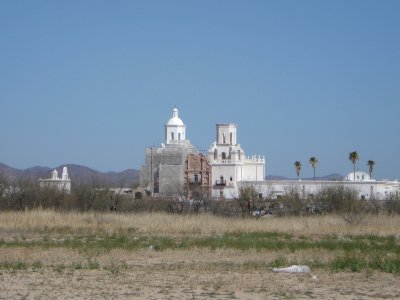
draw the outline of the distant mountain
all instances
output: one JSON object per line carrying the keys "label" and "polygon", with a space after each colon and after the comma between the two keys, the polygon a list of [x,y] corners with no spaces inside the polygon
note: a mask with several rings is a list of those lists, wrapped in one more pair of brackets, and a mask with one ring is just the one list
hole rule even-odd
{"label": "distant mountain", "polygon": [[21,177],[22,173],[22,171],[17,169],[15,169],[4,164],[0,163],[0,178],[4,177],[8,180],[13,181]]}
{"label": "distant mountain", "polygon": [[[337,173],[333,173],[328,175],[320,177],[316,177],[316,180],[337,181],[343,180],[343,178],[345,177]],[[266,180],[297,180],[297,178],[289,178],[284,176],[272,175],[268,175],[267,177],[266,175]],[[313,178],[300,178],[303,180],[313,180]]]}
{"label": "distant mountain", "polygon": [[37,166],[22,170],[10,167],[4,164],[0,163],[0,176],[3,176],[10,181],[13,182],[17,181],[21,179],[37,180],[40,178],[51,178],[51,170],[55,169],[61,174],[63,166],[67,166],[69,175],[73,183],[77,184],[82,183],[93,183],[115,187],[129,187],[138,183],[140,174],[138,170],[130,169],[120,172],[100,172],[84,166],[72,164],[63,165],[53,168]]}
{"label": "distant mountain", "polygon": [[21,171],[22,172],[22,176],[29,179],[44,178],[50,177],[52,169],[48,167],[35,166]]}
{"label": "distant mountain", "polygon": [[[139,183],[140,171],[132,169],[128,169],[120,172],[101,172],[81,165],[71,164],[67,164],[69,176],[74,184],[85,183],[94,183],[107,186],[118,187],[130,187]],[[14,182],[20,179],[38,180],[40,178],[51,178],[51,172],[54,168],[38,166],[32,167],[24,170],[16,169],[4,164],[0,163],[0,178],[3,176],[10,181]],[[342,180],[343,176],[334,172],[333,174],[315,178],[318,180],[331,180],[335,181]],[[264,179],[269,180],[291,180],[288,177],[276,175],[269,175]],[[62,168],[66,165],[60,165],[62,166],[55,167],[61,176]],[[311,180],[314,178],[302,178],[302,180]]]}
{"label": "distant mountain", "polygon": [[[341,175],[337,173],[333,173],[322,177],[318,177],[315,179],[322,180],[339,181],[344,179],[344,176]],[[309,178],[312,179],[314,178]]]}

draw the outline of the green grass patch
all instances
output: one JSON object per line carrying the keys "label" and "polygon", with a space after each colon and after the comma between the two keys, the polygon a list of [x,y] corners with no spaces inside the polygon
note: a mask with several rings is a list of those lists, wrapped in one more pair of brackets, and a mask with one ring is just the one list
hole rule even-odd
{"label": "green grass patch", "polygon": [[383,256],[379,257],[378,256],[372,257],[364,254],[363,256],[348,255],[343,257],[338,257],[331,261],[329,265],[330,269],[335,272],[345,271],[355,272],[359,272],[363,270],[375,270],[390,273],[400,274],[400,258],[388,258]]}
{"label": "green grass patch", "polygon": [[[87,269],[100,269],[99,263],[93,257],[109,252],[114,249],[121,249],[133,251],[144,249],[155,251],[163,251],[168,249],[177,250],[188,250],[196,248],[204,248],[212,250],[223,249],[234,249],[242,251],[252,250],[263,251],[294,252],[301,251],[327,251],[333,254],[333,259],[327,263],[323,263],[316,260],[306,262],[310,267],[327,268],[336,272],[342,271],[357,272],[365,269],[400,274],[400,245],[394,236],[383,237],[370,235],[362,236],[327,236],[317,239],[305,236],[296,237],[291,235],[274,232],[253,232],[251,233],[232,233],[203,236],[196,235],[190,236],[160,236],[120,234],[110,235],[94,235],[62,237],[52,237],[48,235],[33,241],[20,238],[8,241],[0,240],[0,247],[19,247],[23,248],[36,247],[41,247],[45,249],[55,247],[63,247],[76,250],[91,258],[84,264],[75,264],[68,267],[74,270]],[[31,267],[35,269],[43,268],[40,264],[32,265],[5,262],[0,265],[1,269],[21,269]],[[291,263],[283,256],[278,256],[275,260],[262,267],[281,267]],[[116,266],[110,266],[110,272],[115,273],[120,269]],[[57,270],[62,271],[63,267],[57,266]]]}
{"label": "green grass patch", "polygon": [[331,236],[316,240],[302,236],[301,239],[285,234],[275,233],[256,232],[254,233],[233,233],[220,235],[176,237],[170,236],[129,236],[124,234],[118,235],[113,235],[97,236],[93,235],[68,237],[63,239],[52,239],[45,235],[41,240],[32,241],[20,240],[7,241],[1,240],[0,247],[32,247],[37,246],[45,248],[58,247],[64,247],[72,249],[78,249],[84,252],[94,249],[98,249],[103,252],[107,252],[113,249],[122,249],[133,250],[149,248],[160,251],[168,249],[177,249],[208,248],[213,250],[223,248],[229,248],[241,250],[257,249],[258,250],[287,250],[292,251],[316,249],[322,249],[330,251],[334,251],[341,250],[347,253],[351,253],[356,251],[369,252],[378,252],[382,251],[400,254],[400,246],[393,236],[383,237],[366,236],[364,237],[357,236],[355,237],[349,236],[344,239]]}
{"label": "green grass patch", "polygon": [[288,250],[293,252],[301,250],[323,249],[329,251],[336,251],[340,250],[346,253],[363,252],[383,252],[392,253],[400,255],[400,246],[393,236],[384,237],[360,236],[355,237],[349,236],[344,239],[335,237],[325,237],[319,240],[316,240],[302,236],[301,239],[285,234],[275,233],[233,233],[220,235],[176,237],[170,236],[140,236],[116,235],[94,236],[96,235],[70,237],[63,239],[51,239],[47,236],[35,241],[18,240],[8,241],[0,240],[0,247],[40,247],[44,248],[59,247],[64,247],[72,249],[77,249],[82,252],[89,252],[93,250],[101,251],[103,253],[116,249],[136,250],[141,249],[150,249],[158,251],[162,251],[168,249],[178,249],[182,250],[196,248],[208,248],[212,250],[224,248],[228,248],[242,250],[254,249],[259,250]]}
{"label": "green grass patch", "polygon": [[1,262],[0,265],[0,269],[7,270],[27,270],[29,266],[27,263],[19,261],[15,262]]}

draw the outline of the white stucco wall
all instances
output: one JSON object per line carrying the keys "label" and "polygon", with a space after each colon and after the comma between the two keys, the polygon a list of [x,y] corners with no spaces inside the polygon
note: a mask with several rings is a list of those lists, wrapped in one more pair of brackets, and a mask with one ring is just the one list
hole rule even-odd
{"label": "white stucco wall", "polygon": [[[214,186],[216,182],[220,182],[221,178],[222,175],[225,181],[226,179],[226,185],[230,182],[235,182],[236,180],[236,166],[232,164],[216,164],[212,166],[212,177],[213,181],[212,182]],[[231,179],[232,176],[232,181]]]}
{"label": "white stucco wall", "polygon": [[255,159],[253,160],[246,160],[243,165],[243,176],[242,181],[263,181],[265,178],[265,163],[262,162],[262,160]]}
{"label": "white stucco wall", "polygon": [[391,196],[400,196],[400,183],[396,181],[371,181],[367,182],[335,181],[316,181],[280,180],[271,180],[273,181],[245,182],[238,183],[238,188],[242,185],[252,185],[264,197],[270,197],[275,198],[280,195],[283,195],[291,189],[297,190],[302,198],[307,198],[318,193],[324,188],[331,187],[341,186],[354,189],[358,192],[359,198],[383,200]]}

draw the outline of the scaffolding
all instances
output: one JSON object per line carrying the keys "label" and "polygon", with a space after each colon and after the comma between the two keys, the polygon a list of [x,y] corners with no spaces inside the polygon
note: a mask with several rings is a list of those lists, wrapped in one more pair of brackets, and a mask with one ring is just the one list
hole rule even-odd
{"label": "scaffolding", "polygon": [[190,144],[183,144],[185,145],[180,145],[157,147],[150,147],[146,149],[146,157],[145,162],[141,169],[140,178],[140,185],[153,194],[151,195],[160,196],[167,196],[184,195],[184,175],[186,159],[189,154],[196,154],[197,150]]}

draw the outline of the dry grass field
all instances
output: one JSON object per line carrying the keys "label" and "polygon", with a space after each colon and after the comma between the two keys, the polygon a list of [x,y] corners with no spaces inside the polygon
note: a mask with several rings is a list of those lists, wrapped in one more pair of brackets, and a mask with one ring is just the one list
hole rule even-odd
{"label": "dry grass field", "polygon": [[[341,216],[334,215],[303,217],[223,218],[206,214],[192,215],[89,213],[59,212],[48,210],[36,210],[19,212],[0,212],[0,299],[74,299],[128,299],[133,298],[156,299],[326,299],[391,299],[400,298],[400,217],[387,215],[366,215],[354,222],[348,222]],[[294,264],[309,265],[312,273],[296,274],[272,273],[272,267],[285,267]]]}

